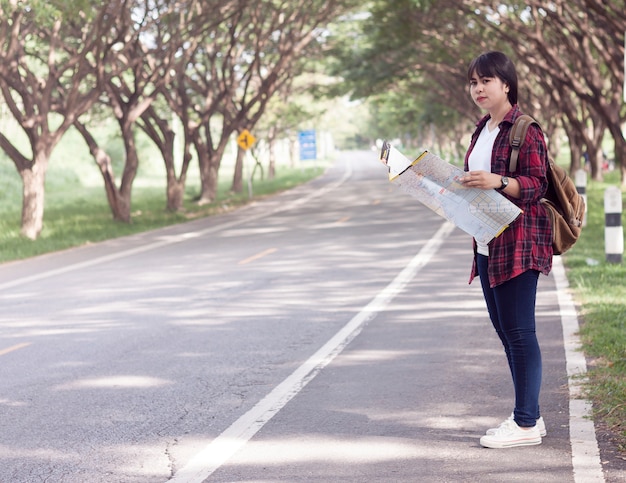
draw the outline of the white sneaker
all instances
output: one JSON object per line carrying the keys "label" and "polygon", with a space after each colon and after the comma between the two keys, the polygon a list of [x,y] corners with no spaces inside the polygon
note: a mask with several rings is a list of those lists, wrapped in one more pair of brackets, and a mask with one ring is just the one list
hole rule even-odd
{"label": "white sneaker", "polygon": [[[536,421],[536,425],[539,430],[540,434],[541,437],[545,437],[547,435],[547,431],[543,417],[541,417]],[[499,426],[495,428],[491,428],[486,431],[487,436],[488,435],[494,435],[497,430],[504,422]],[[514,414],[512,413],[506,421],[515,419],[514,418]]]}
{"label": "white sneaker", "polygon": [[512,420],[507,420],[496,429],[495,434],[482,436],[479,443],[484,447],[491,448],[507,448],[530,445],[537,445],[542,443],[540,432],[537,426],[526,429],[521,428]]}

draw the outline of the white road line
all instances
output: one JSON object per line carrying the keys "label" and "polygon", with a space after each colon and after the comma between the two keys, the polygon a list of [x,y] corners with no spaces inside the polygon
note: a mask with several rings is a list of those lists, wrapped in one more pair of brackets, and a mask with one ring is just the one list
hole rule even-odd
{"label": "white road line", "polygon": [[200,483],[206,479],[240,449],[276,414],[294,397],[358,335],[365,324],[385,309],[391,302],[429,261],[453,230],[455,225],[446,222],[393,281],[353,318],[322,347],[256,405],[242,416],[191,459],[187,465],[180,469],[168,483]]}
{"label": "white road line", "polygon": [[569,286],[560,257],[554,257],[553,272],[556,284],[558,301],[560,309],[563,334],[570,401],[569,405],[570,423],[570,442],[572,450],[572,463],[575,483],[598,483],[605,482],[593,420],[589,418],[591,414],[591,403],[583,398],[581,394],[580,385],[584,380],[587,369],[585,357],[581,349],[581,344],[578,336],[579,326],[576,310],[569,290]]}

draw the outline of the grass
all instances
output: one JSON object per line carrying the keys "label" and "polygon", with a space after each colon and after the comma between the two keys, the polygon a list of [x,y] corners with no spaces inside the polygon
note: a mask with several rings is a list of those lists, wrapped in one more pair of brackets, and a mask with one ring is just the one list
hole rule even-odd
{"label": "grass", "polygon": [[[132,206],[132,223],[128,224],[114,221],[108,205],[100,174],[87,150],[77,138],[75,133],[69,132],[67,142],[63,142],[55,152],[46,177],[46,195],[43,231],[36,241],[32,241],[20,235],[22,187],[20,177],[11,161],[0,155],[0,263],[29,257],[113,238],[125,236],[227,211],[250,202],[246,181],[242,193],[230,192],[232,181],[232,164],[226,162],[220,171],[217,198],[213,203],[199,207],[193,200],[199,195],[199,181],[196,168],[190,168],[185,196],[184,209],[178,213],[166,212],[165,185],[165,173],[158,154],[153,151],[145,140],[139,140],[142,162],[133,187]],[[260,173],[256,173],[252,186],[253,199],[288,189],[320,174],[324,166],[322,162],[303,164],[294,168],[278,164],[275,179],[261,179]],[[111,139],[107,148],[109,152],[121,154],[118,140]],[[117,165],[116,171],[121,172],[123,166]]]}
{"label": "grass", "polygon": [[580,333],[584,349],[589,361],[588,370],[589,382],[586,387],[588,397],[593,401],[595,417],[610,430],[620,451],[626,452],[626,269],[624,264],[606,263],[604,249],[604,191],[610,185],[619,186],[618,172],[607,173],[604,182],[589,182],[587,189],[588,204],[587,223],[577,244],[564,257],[570,284],[581,307],[581,328]]}
{"label": "grass", "polygon": [[[188,187],[186,194],[184,211],[172,213],[165,210],[165,189],[153,187],[137,187],[133,191],[132,223],[128,224],[114,221],[108,206],[103,188],[87,187],[77,187],[71,190],[71,199],[66,195],[47,195],[46,210],[44,216],[44,228],[39,238],[35,242],[20,236],[21,207],[17,206],[12,210],[3,209],[0,215],[0,262],[22,259],[50,252],[113,238],[125,236],[227,211],[250,202],[247,189],[242,193],[230,193],[230,181],[225,180],[219,183],[217,200],[210,204],[199,206],[192,201],[199,194],[194,187]],[[322,167],[302,169],[278,169],[274,180],[253,181],[253,199],[288,189],[320,174]]]}

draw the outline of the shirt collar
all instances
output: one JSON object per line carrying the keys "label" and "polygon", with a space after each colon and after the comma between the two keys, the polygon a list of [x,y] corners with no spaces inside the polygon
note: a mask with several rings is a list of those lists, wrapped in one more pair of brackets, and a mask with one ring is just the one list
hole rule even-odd
{"label": "shirt collar", "polygon": [[[515,119],[521,115],[520,109],[516,103],[509,112],[505,116],[502,122],[507,122],[513,126]],[[490,118],[489,113],[479,120],[476,124],[477,128],[482,128],[487,122]]]}

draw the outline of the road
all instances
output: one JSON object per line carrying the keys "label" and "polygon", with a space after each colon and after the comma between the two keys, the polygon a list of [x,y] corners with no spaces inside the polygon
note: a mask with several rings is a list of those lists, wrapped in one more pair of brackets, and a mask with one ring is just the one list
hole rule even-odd
{"label": "road", "polygon": [[512,390],[503,353],[489,323],[478,283],[467,285],[472,256],[470,239],[390,185],[375,153],[346,153],[324,176],[305,185],[225,215],[0,266],[0,482],[163,482],[385,481],[428,482],[574,481],[564,345],[554,278],[541,276],[538,304],[538,328],[544,363],[542,410],[549,433],[541,446],[492,451],[479,447],[478,437],[511,413]]}

